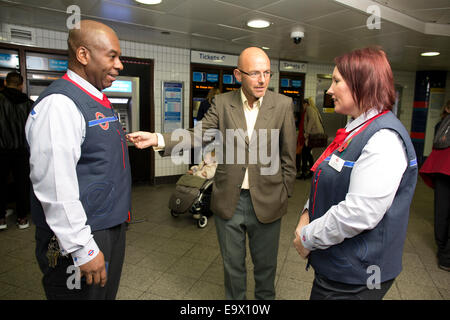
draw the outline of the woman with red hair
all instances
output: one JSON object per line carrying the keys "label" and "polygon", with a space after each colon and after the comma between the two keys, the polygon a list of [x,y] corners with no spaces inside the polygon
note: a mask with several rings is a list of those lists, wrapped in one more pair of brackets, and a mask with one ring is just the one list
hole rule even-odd
{"label": "woman with red hair", "polygon": [[336,58],[331,85],[327,92],[335,102],[335,112],[350,116],[346,127],[338,130],[335,139],[319,158],[311,169],[314,173],[309,199],[304,208],[295,232],[294,246],[302,257],[306,258],[316,273],[310,299],[382,299],[402,269],[402,255],[409,215],[409,210],[417,179],[417,162],[415,152],[407,131],[391,110],[395,100],[394,80],[391,68],[384,51],[378,48],[365,48],[356,50]]}

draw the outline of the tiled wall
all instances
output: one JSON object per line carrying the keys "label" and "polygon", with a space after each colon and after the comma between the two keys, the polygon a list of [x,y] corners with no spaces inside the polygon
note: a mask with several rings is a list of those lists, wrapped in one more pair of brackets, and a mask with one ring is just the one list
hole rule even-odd
{"label": "tiled wall", "polygon": [[[190,73],[190,50],[170,47],[125,41],[121,41],[122,55],[127,56],[154,60],[154,81],[155,129],[158,133],[161,129],[161,84],[163,80],[172,80],[183,81],[185,85],[184,98],[185,109],[184,112],[184,125],[186,129],[189,124],[189,95]],[[405,72],[394,72],[395,82],[403,86],[403,92],[400,119],[407,129],[410,131],[412,115],[412,109],[414,96],[415,72]],[[37,28],[31,28],[35,33],[37,47],[66,50],[67,48],[67,33],[41,29]],[[329,64],[313,64],[309,63],[307,69],[307,73],[305,79],[305,97],[316,97],[316,92],[317,74],[331,74],[335,65]],[[187,165],[174,165],[169,158],[163,158],[156,154],[155,157],[155,177],[181,174],[185,173],[187,169]],[[276,92],[278,91],[279,75],[278,71],[279,67],[279,61],[273,59],[271,62],[271,69],[275,72],[269,85]],[[6,42],[7,36],[5,26],[0,24],[0,33],[1,41]],[[450,98],[450,72],[447,81],[447,99]]]}

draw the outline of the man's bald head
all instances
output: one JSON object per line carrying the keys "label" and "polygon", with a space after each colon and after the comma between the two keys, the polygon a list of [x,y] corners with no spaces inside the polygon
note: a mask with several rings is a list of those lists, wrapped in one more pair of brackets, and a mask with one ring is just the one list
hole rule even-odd
{"label": "man's bald head", "polygon": [[76,53],[77,49],[81,46],[92,47],[98,44],[99,40],[106,36],[112,36],[117,37],[113,29],[102,23],[92,20],[81,20],[78,28],[70,29],[68,39],[69,61],[75,59],[76,59]]}
{"label": "man's bald head", "polygon": [[70,30],[68,39],[69,55],[69,69],[73,71],[89,82],[101,91],[105,88],[109,87],[123,68],[120,58],[121,52],[119,40],[114,30],[102,23],[91,20],[80,20],[79,28]]}
{"label": "man's bald head", "polygon": [[249,65],[249,62],[258,58],[263,59],[267,59],[267,62],[268,60],[270,65],[270,60],[265,51],[257,47],[250,47],[245,49],[241,52],[241,53],[238,59],[238,68],[242,69]]}

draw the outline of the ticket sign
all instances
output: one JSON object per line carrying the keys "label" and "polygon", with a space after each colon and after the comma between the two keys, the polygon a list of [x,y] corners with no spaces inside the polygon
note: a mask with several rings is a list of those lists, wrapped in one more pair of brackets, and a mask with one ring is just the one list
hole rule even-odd
{"label": "ticket sign", "polygon": [[282,71],[289,72],[293,72],[306,73],[307,71],[307,63],[299,62],[293,62],[280,60],[279,66],[279,70]]}
{"label": "ticket sign", "polygon": [[238,56],[226,54],[201,51],[191,50],[191,63],[199,63],[206,64],[221,65],[237,67]]}

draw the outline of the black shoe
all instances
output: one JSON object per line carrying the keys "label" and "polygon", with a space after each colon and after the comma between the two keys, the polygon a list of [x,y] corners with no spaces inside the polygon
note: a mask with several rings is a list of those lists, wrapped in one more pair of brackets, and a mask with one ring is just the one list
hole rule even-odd
{"label": "black shoe", "polygon": [[300,179],[300,180],[304,179],[304,174],[302,173],[298,173],[296,177],[296,179]]}
{"label": "black shoe", "polygon": [[439,264],[438,263],[438,267],[443,270],[449,272],[450,272],[450,266],[446,266]]}

